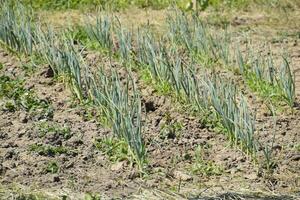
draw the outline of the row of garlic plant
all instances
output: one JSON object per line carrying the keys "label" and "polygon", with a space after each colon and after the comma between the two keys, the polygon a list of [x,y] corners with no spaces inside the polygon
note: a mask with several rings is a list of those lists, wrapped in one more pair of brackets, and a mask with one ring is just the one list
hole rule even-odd
{"label": "row of garlic plant", "polygon": [[[134,42],[132,35],[118,25],[114,26],[114,21],[111,21],[109,27],[111,27],[109,33],[112,35],[109,37],[118,48],[116,54],[120,56],[122,62],[132,64],[133,60],[137,66],[142,70],[148,70],[153,78],[160,83],[167,83],[175,92],[178,97],[182,98],[202,114],[213,110],[214,117],[221,122],[223,128],[223,132],[230,140],[233,144],[240,145],[243,150],[251,155],[255,155],[257,148],[257,143],[254,138],[255,125],[255,121],[244,97],[239,93],[234,85],[218,76],[212,77],[207,74],[199,76],[195,71],[195,68],[192,62],[185,64],[185,60],[180,53],[178,46],[174,40],[166,38],[162,38],[158,41],[152,34],[147,31],[139,31]],[[89,38],[98,42],[103,48],[107,48],[102,42],[106,33],[107,29],[100,29],[105,25],[96,23],[94,26],[90,25],[86,27],[88,33],[91,32],[98,35]],[[97,19],[97,22],[104,22],[104,20]],[[105,33],[101,33],[103,30]],[[113,51],[111,48],[109,51]],[[186,40],[189,41],[188,37]]]}
{"label": "row of garlic plant", "polygon": [[143,166],[146,158],[146,152],[142,137],[141,104],[139,93],[131,76],[127,76],[126,85],[122,84],[116,72],[112,71],[110,75],[105,73],[100,68],[98,73],[92,73],[78,50],[66,33],[57,34],[50,28],[44,27],[34,24],[27,16],[24,8],[20,5],[12,5],[6,2],[1,8],[0,23],[0,40],[9,48],[20,53],[24,53],[30,56],[34,54],[40,56],[52,69],[55,75],[64,77],[66,79],[70,89],[80,102],[91,102],[101,111],[101,115],[107,119],[112,126],[113,131],[116,136],[126,141],[133,156],[141,170]]}
{"label": "row of garlic plant", "polygon": [[23,52],[27,54],[31,54],[33,50],[34,41],[33,34],[33,30],[31,22],[31,18],[29,14],[24,8],[22,5],[16,4],[13,9],[10,4],[2,0],[0,8],[0,39],[5,46],[10,50],[14,52]]}
{"label": "row of garlic plant", "polygon": [[[240,74],[245,77],[246,81],[256,83],[252,85],[254,91],[260,88],[262,95],[263,96],[268,94],[267,98],[276,98],[283,99],[292,109],[296,101],[295,75],[291,69],[290,62],[287,56],[282,56],[281,63],[276,65],[271,52],[269,52],[267,56],[255,55],[252,54],[243,56],[241,52],[237,49],[236,58],[236,62],[238,66]],[[265,91],[270,90],[272,91]]]}
{"label": "row of garlic plant", "polygon": [[142,137],[142,115],[141,102],[138,89],[136,87],[135,83],[130,74],[127,77],[125,85],[121,83],[118,75],[114,70],[108,77],[101,69],[97,74],[93,74],[88,68],[85,68],[85,73],[84,78],[87,92],[91,101],[102,109],[102,114],[111,122],[114,134],[118,137],[125,139],[125,140],[129,146],[133,157],[141,170],[146,161],[146,149]]}
{"label": "row of garlic plant", "polygon": [[[169,17],[168,21],[170,37],[177,44],[182,46],[183,45],[187,51],[197,57],[201,64],[207,65],[209,63],[222,63],[227,67],[233,67],[238,69],[241,75],[245,78],[246,82],[250,81],[255,82],[256,86],[268,84],[265,86],[271,88],[275,94],[266,94],[272,97],[272,96],[276,95],[280,97],[291,107],[293,107],[295,100],[295,77],[293,72],[292,72],[289,60],[286,56],[282,56],[281,66],[276,66],[272,56],[265,58],[259,54],[255,54],[248,48],[243,55],[237,46],[240,44],[232,45],[234,43],[227,31],[218,31],[218,33],[212,34],[201,21],[199,17],[194,15],[190,20],[188,16],[181,12],[176,12],[175,17]],[[261,93],[263,97],[264,95],[263,87]],[[250,88],[256,90],[258,88]]]}
{"label": "row of garlic plant", "polygon": [[197,58],[200,62],[204,64],[222,62],[228,64],[230,56],[229,52],[230,40],[230,36],[226,30],[221,32],[220,34],[211,34],[204,23],[200,19],[197,15],[192,15],[191,19],[189,19],[189,16],[180,11],[176,11],[174,15],[170,15],[167,20],[168,27],[169,31],[169,36],[171,40],[175,43],[180,46],[184,46],[191,55]]}
{"label": "row of garlic plant", "polygon": [[146,40],[141,40],[140,44],[142,51],[139,51],[138,56],[141,52],[141,62],[150,68],[152,75],[160,80],[168,81],[170,85],[174,88],[178,96],[182,97],[196,107],[199,112],[210,112],[211,108],[213,108],[215,114],[225,130],[223,132],[229,139],[233,143],[237,145],[241,145],[243,150],[244,150],[248,153],[255,154],[257,149],[254,137],[255,126],[254,128],[255,121],[251,114],[251,112],[244,98],[237,90],[235,86],[227,80],[218,76],[214,77],[207,74],[198,76],[194,67],[190,66],[192,63],[188,66],[184,65],[183,60],[180,56],[180,53],[165,46],[161,43],[156,44],[156,47]]}

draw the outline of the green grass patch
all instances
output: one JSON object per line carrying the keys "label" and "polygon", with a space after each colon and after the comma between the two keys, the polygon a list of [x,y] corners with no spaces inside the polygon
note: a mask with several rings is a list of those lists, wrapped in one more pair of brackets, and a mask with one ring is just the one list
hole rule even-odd
{"label": "green grass patch", "polygon": [[129,8],[133,6],[141,8],[144,8],[149,7],[155,9],[160,9],[168,7],[173,1],[174,0],[150,0],[152,1],[146,0],[21,0],[21,2],[32,7],[36,9],[54,10],[75,9],[94,9],[98,7],[111,10],[117,10]]}
{"label": "green grass patch", "polygon": [[102,52],[107,52],[95,39],[91,39],[87,33],[85,27],[81,26],[74,26],[76,27],[71,27],[67,32],[67,36],[68,36],[73,39],[73,41],[75,44],[78,43],[82,44],[85,47],[90,50],[96,50]]}
{"label": "green grass patch", "polygon": [[[180,8],[187,11],[192,10],[193,7],[192,0],[180,0],[176,1],[172,0],[20,0],[24,4],[32,7],[35,9],[53,10],[76,9],[94,9],[98,7],[105,9],[112,10],[120,10],[129,8],[134,7],[143,8],[162,9],[166,8],[175,4]],[[293,4],[287,1],[261,0],[257,1],[249,0],[197,0],[197,10],[204,10],[208,8],[221,9],[245,9],[250,7],[254,5],[262,7],[265,6],[278,7],[282,8],[289,9],[298,4],[296,3]]]}
{"label": "green grass patch", "polygon": [[248,72],[245,77],[246,83],[250,90],[256,93],[265,100],[267,104],[269,104],[273,105],[278,109],[284,105],[286,101],[283,96],[281,88],[279,86],[271,84],[264,80],[260,79],[256,77],[255,73]]}

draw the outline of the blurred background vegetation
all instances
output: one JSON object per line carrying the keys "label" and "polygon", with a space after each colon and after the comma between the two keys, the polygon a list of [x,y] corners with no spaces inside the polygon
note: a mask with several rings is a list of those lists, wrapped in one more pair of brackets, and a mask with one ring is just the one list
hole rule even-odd
{"label": "blurred background vegetation", "polygon": [[[56,10],[67,9],[91,9],[100,8],[116,10],[120,10],[132,7],[159,9],[163,9],[175,5],[185,10],[189,10],[193,8],[192,0],[19,0],[26,5],[29,5],[36,9],[52,9]],[[248,9],[252,6],[271,7],[279,7],[285,9],[295,9],[300,7],[300,0],[197,0],[198,10],[213,9]]]}

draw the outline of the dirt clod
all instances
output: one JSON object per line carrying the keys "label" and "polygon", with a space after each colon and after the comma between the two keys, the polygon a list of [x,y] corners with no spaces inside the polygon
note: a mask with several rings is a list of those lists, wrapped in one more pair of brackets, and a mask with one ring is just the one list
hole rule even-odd
{"label": "dirt clod", "polygon": [[152,112],[156,110],[156,109],[155,105],[153,101],[147,101],[146,103],[145,101],[145,106],[146,112]]}
{"label": "dirt clod", "polygon": [[54,72],[52,68],[50,67],[52,66],[48,66],[46,70],[41,73],[41,75],[42,75],[46,78],[53,78],[54,76]]}
{"label": "dirt clod", "polygon": [[26,113],[22,112],[21,112],[19,116],[21,124],[22,123],[27,123],[28,121],[28,119]]}
{"label": "dirt clod", "polygon": [[181,171],[174,171],[173,174],[174,178],[175,178],[182,181],[188,181],[192,180],[192,177],[189,175]]}
{"label": "dirt clod", "polygon": [[60,177],[56,175],[53,177],[53,181],[56,182],[60,182]]}

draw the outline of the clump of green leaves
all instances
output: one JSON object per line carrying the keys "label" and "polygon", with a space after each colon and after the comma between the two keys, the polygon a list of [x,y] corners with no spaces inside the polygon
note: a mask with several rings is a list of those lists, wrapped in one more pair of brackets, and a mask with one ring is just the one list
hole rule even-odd
{"label": "clump of green leaves", "polygon": [[58,173],[59,169],[59,164],[58,166],[57,162],[53,161],[50,161],[47,165],[45,169],[46,173],[49,173],[54,174]]}
{"label": "clump of green leaves", "polygon": [[97,139],[94,143],[95,147],[109,157],[109,158],[112,162],[116,162],[125,161],[123,160],[134,162],[131,158],[132,158],[132,156],[127,144],[124,140],[119,140],[115,138],[106,138],[102,139]]}
{"label": "clump of green leaves", "polygon": [[0,98],[2,98],[6,97],[7,98],[16,100],[21,98],[22,95],[26,92],[23,86],[24,85],[24,81],[18,80],[13,80],[9,77],[4,75],[0,77]]}
{"label": "clump of green leaves", "polygon": [[206,176],[222,175],[223,169],[222,168],[211,161],[207,160],[204,159],[204,147],[198,146],[196,149],[195,154],[195,158],[193,163],[191,167],[191,171],[195,174],[200,174]]}
{"label": "clump of green leaves", "polygon": [[163,139],[167,138],[168,139],[173,139],[179,136],[182,131],[184,127],[182,123],[177,121],[173,121],[168,112],[164,118],[164,122],[165,121],[161,126],[160,132],[161,136],[159,136]]}
{"label": "clump of green leaves", "polygon": [[25,89],[24,85],[24,81],[16,79],[14,80],[7,76],[0,76],[0,98],[5,102],[4,105],[4,109],[6,109],[9,111],[14,111],[18,109],[23,109],[28,112],[34,112],[38,110],[42,110],[51,115],[51,111],[49,102],[39,99],[31,90]]}
{"label": "clump of green leaves", "polygon": [[98,194],[88,193],[86,194],[85,195],[84,200],[101,200],[102,198],[101,199],[101,195]]}
{"label": "clump of green leaves", "polygon": [[53,156],[57,155],[70,153],[70,150],[63,146],[55,146],[39,144],[34,144],[30,146],[29,149],[31,152],[35,152],[39,154],[39,155],[48,156]]}
{"label": "clump of green leaves", "polygon": [[43,137],[49,134],[53,134],[56,135],[61,136],[65,139],[68,139],[72,137],[72,133],[70,127],[66,126],[61,126],[58,124],[51,124],[48,122],[43,122],[39,124],[38,125],[38,133],[40,137]]}

